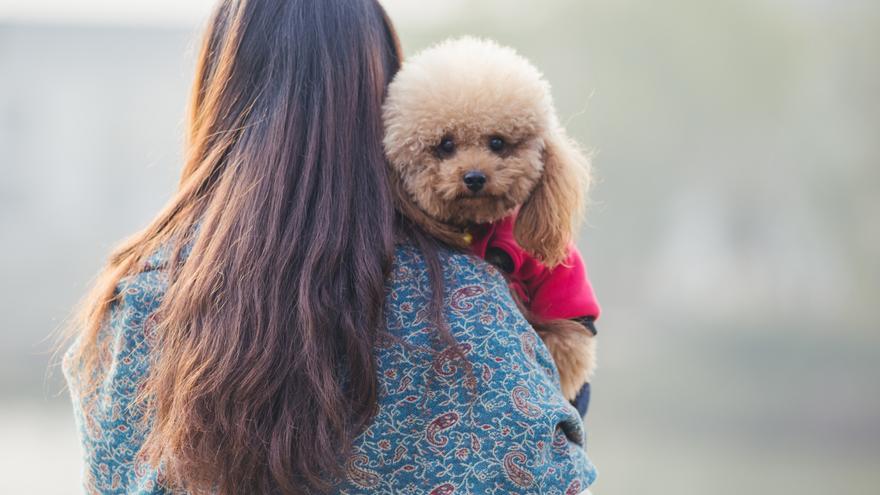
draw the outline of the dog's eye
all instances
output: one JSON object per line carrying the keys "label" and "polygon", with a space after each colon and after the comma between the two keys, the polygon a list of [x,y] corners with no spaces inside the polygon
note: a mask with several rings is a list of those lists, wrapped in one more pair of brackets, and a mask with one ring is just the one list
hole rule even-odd
{"label": "dog's eye", "polygon": [[492,136],[489,141],[489,146],[492,151],[497,153],[503,151],[506,145],[506,144],[503,138],[496,136]]}
{"label": "dog's eye", "polygon": [[447,136],[443,138],[439,144],[436,149],[438,154],[442,156],[449,156],[455,152],[455,143],[452,138]]}

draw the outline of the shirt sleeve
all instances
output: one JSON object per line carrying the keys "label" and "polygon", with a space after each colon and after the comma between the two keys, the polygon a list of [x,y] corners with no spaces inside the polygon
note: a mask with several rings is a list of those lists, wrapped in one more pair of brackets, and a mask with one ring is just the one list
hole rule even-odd
{"label": "shirt sleeve", "polygon": [[[109,348],[110,356],[105,367],[99,371],[102,379],[96,392],[90,396],[83,396],[80,370],[69,365],[65,366],[65,374],[69,387],[84,457],[83,484],[86,493],[117,494],[145,494],[158,495],[167,493],[161,485],[158,471],[136,458],[147,432],[143,414],[135,399],[140,385],[148,372],[149,361],[151,317],[160,304],[166,285],[165,273],[158,270],[150,270],[121,279],[116,288],[118,297],[109,310],[107,320],[99,335],[99,343]],[[68,354],[80,343],[76,341]]]}
{"label": "shirt sleeve", "polygon": [[[596,470],[585,452],[586,434],[581,416],[560,392],[559,375],[549,351],[519,311],[511,297],[506,281],[494,267],[481,263],[475,268],[487,272],[479,280],[469,280],[467,275],[452,292],[452,302],[449,316],[451,329],[457,340],[471,349],[469,356],[474,369],[476,379],[473,386],[477,399],[471,407],[473,415],[470,419],[474,431],[487,433],[484,467],[499,474],[496,484],[504,486],[503,493],[579,493],[592,484],[596,476]],[[466,305],[462,299],[472,294]]]}
{"label": "shirt sleeve", "polygon": [[473,256],[457,255],[444,262],[446,320],[458,351],[465,356],[467,365],[448,347],[439,352],[430,350],[436,333],[423,314],[425,282],[420,272],[405,262],[391,292],[388,310],[389,328],[396,340],[379,350],[380,391],[379,410],[372,424],[356,443],[343,493],[400,493],[411,487],[422,493],[543,494],[578,494],[594,481],[597,471],[585,453],[585,430],[578,412],[562,397],[557,371],[547,348],[517,309],[503,276],[492,266]]}

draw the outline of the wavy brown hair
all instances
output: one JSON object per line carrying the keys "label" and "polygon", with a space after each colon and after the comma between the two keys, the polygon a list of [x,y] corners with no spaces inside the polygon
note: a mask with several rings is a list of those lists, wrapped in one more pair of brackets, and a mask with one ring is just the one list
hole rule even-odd
{"label": "wavy brown hair", "polygon": [[[121,278],[140,271],[155,250],[172,245],[169,285],[157,313],[151,368],[141,398],[150,422],[141,456],[160,469],[170,485],[196,493],[295,493],[328,489],[354,436],[369,422],[377,404],[377,380],[373,349],[383,322],[384,288],[394,250],[395,217],[382,148],[381,107],[386,87],[402,63],[398,38],[386,14],[376,0],[221,0],[204,36],[191,98],[185,163],[177,192],[149,226],[125,241],[113,253],[73,323],[79,342],[65,360],[66,369],[77,368],[86,408],[108,365],[111,351],[98,339]],[[189,256],[181,256],[186,244],[192,244]]]}

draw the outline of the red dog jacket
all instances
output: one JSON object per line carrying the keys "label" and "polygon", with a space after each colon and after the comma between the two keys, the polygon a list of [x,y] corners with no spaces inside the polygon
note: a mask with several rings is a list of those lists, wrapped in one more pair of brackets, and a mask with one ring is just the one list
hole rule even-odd
{"label": "red dog jacket", "polygon": [[551,269],[547,267],[519,246],[514,237],[515,214],[494,223],[482,225],[472,230],[471,250],[477,255],[485,259],[488,251],[496,248],[501,250],[509,256],[512,262],[509,273],[510,284],[527,307],[541,319],[570,319],[586,317],[598,318],[600,309],[588,277],[585,264],[574,244],[569,244],[567,257],[562,263]]}

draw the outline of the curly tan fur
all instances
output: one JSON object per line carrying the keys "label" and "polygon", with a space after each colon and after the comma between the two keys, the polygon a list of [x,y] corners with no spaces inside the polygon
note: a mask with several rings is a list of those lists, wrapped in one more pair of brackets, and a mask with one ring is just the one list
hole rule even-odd
{"label": "curly tan fur", "polygon": [[567,247],[572,238],[572,233],[583,212],[584,192],[588,186],[588,162],[585,156],[560,127],[545,139],[544,155],[544,172],[540,181],[519,211],[514,233],[518,242],[523,248],[539,257],[547,266],[554,266],[562,262],[567,253]]}
{"label": "curly tan fur", "polygon": [[[513,50],[490,41],[465,37],[440,43],[410,58],[390,85],[383,112],[386,129],[384,142],[402,209],[407,216],[430,226],[427,230],[438,233],[440,238],[454,245],[461,245],[461,235],[470,225],[497,221],[521,207],[516,230],[517,239],[525,249],[552,267],[564,259],[567,244],[572,240],[589,184],[589,161],[560,126],[553,105],[549,85],[537,69]],[[477,193],[467,189],[461,177],[469,171],[482,172],[487,178],[486,187]],[[455,142],[455,153],[449,156],[438,156],[437,147],[445,137]],[[503,153],[493,152],[487,144],[492,137],[501,137],[507,145]]]}
{"label": "curly tan fur", "polygon": [[[467,248],[467,230],[474,225],[498,221],[519,209],[514,235],[521,246],[551,268],[563,261],[581,215],[589,182],[589,160],[559,124],[550,93],[550,85],[533,65],[513,50],[487,40],[465,37],[442,42],[408,59],[389,86],[383,109],[385,125],[384,147],[391,167],[392,184],[399,212],[422,227],[429,234],[453,246]],[[568,320],[538,321],[524,311],[551,351],[561,375],[564,395],[571,400],[593,371],[595,341],[584,326]],[[477,192],[469,190],[463,180],[465,173],[476,171],[486,176],[485,186]],[[454,153],[444,153],[438,145],[445,139],[454,141]],[[490,149],[489,141],[498,136],[506,144],[502,151]]]}
{"label": "curly tan fur", "polygon": [[566,399],[573,401],[583,384],[589,381],[595,368],[596,358],[596,339],[585,327],[576,322],[569,320],[553,320],[545,322],[532,322],[533,326],[548,348],[559,371],[562,391]]}

